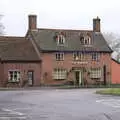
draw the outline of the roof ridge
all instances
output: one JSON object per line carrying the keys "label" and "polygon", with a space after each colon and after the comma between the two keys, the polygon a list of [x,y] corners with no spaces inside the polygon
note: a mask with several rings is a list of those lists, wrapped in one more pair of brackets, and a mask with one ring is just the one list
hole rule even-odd
{"label": "roof ridge", "polygon": [[114,58],[111,58],[112,60],[118,64],[120,64],[120,62]]}
{"label": "roof ridge", "polygon": [[24,38],[26,37],[14,36],[0,36],[0,38]]}
{"label": "roof ridge", "polygon": [[67,31],[76,31],[77,32],[84,31],[87,32],[85,31],[89,32],[93,32],[93,30],[87,30],[75,29],[67,29],[55,28],[56,29],[52,28],[38,28],[38,30],[52,30],[56,31],[54,30]]}

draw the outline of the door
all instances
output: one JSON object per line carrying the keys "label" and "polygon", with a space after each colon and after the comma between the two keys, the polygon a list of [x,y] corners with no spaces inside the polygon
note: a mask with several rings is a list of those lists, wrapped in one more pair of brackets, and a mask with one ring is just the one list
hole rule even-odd
{"label": "door", "polygon": [[105,64],[103,68],[104,80],[104,85],[108,84],[106,82],[106,66]]}
{"label": "door", "polygon": [[34,84],[34,72],[32,71],[28,71],[28,85],[31,86]]}
{"label": "door", "polygon": [[81,85],[82,79],[82,72],[80,71],[75,71],[75,73],[76,85]]}
{"label": "door", "polygon": [[75,73],[76,85],[79,85],[79,71],[76,71]]}

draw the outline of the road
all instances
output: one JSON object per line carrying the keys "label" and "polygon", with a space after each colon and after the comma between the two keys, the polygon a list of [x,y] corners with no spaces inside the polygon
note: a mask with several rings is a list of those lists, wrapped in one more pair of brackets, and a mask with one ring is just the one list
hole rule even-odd
{"label": "road", "polygon": [[95,94],[96,89],[69,89],[71,90],[65,89],[38,89],[36,90],[26,90],[6,91],[0,91],[0,120],[120,120],[120,97],[114,96],[109,96],[99,95]]}

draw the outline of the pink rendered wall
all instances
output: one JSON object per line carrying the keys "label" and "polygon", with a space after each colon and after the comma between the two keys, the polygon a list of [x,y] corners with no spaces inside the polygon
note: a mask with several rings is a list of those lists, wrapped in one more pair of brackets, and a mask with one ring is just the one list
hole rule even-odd
{"label": "pink rendered wall", "polygon": [[116,62],[113,60],[111,60],[112,64],[112,83],[115,84],[120,84],[120,64]]}

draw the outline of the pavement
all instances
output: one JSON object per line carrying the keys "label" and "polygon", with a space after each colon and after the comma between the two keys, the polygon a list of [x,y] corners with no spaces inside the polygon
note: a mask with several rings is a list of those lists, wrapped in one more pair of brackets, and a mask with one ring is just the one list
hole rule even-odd
{"label": "pavement", "polygon": [[0,91],[0,120],[120,120],[120,98],[119,96],[101,95],[95,94],[96,89],[59,89],[55,88],[57,89],[34,89],[28,90],[24,89],[20,90],[4,91]]}

